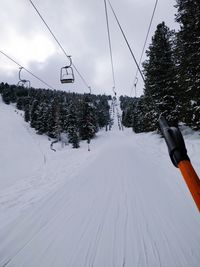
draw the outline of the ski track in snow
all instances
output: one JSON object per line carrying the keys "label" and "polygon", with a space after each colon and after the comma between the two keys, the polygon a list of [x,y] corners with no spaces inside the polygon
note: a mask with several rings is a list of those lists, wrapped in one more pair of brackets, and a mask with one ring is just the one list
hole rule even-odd
{"label": "ski track in snow", "polygon": [[[24,129],[24,136],[34,149],[33,157],[39,157],[29,174],[25,172],[14,180],[13,184],[6,185],[0,192],[0,267],[6,267],[54,267],[157,267],[199,267],[200,257],[200,221],[199,214],[183,181],[177,169],[172,166],[169,160],[164,142],[156,134],[142,134],[136,135],[128,130],[120,131],[118,127],[119,108],[115,115],[115,121],[114,128],[109,132],[100,132],[95,140],[91,144],[91,151],[87,152],[87,144],[82,142],[80,150],[73,150],[68,147],[55,153],[50,150],[46,138],[34,135],[32,129],[27,129],[27,125],[14,112],[12,107],[3,106],[2,114],[9,114],[11,122],[13,117],[16,121],[15,128],[20,127]],[[188,136],[186,140],[193,155],[198,155],[199,151],[194,145],[196,141]],[[26,150],[21,143],[22,153]]]}

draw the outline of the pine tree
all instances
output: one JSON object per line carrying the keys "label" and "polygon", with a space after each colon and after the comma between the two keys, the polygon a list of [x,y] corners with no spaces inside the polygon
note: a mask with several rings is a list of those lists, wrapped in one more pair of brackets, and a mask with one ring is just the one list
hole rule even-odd
{"label": "pine tree", "polygon": [[[151,103],[147,102],[149,101],[149,98],[148,98],[143,95],[137,100],[137,101],[136,105],[134,109],[133,118],[133,131],[136,133],[146,132],[150,131],[154,131],[155,129],[156,122],[153,109],[152,108],[150,111],[149,106],[151,106]],[[150,119],[151,117],[151,121]]]}
{"label": "pine tree", "polygon": [[91,137],[92,139],[97,131],[97,127],[96,114],[95,109],[93,105],[90,101],[89,98],[86,97],[82,102],[81,107],[81,111],[79,117],[80,117],[79,122],[80,136],[82,140],[87,140],[89,144]]}
{"label": "pine tree", "polygon": [[[55,138],[59,139],[59,137],[61,130],[60,112],[60,106],[58,98],[57,98],[54,96],[51,100],[48,106],[48,113],[47,118],[48,116],[47,123],[47,130],[48,136],[52,137],[50,138]],[[47,114],[47,111],[46,112]]]}
{"label": "pine tree", "polygon": [[77,115],[75,107],[73,103],[71,103],[69,108],[69,112],[67,120],[68,120],[68,133],[69,143],[72,143],[73,148],[79,148],[79,139],[78,122]]}
{"label": "pine tree", "polygon": [[16,105],[17,109],[22,110],[24,110],[24,106],[25,100],[24,102],[24,97],[18,97],[17,100]]}
{"label": "pine tree", "polygon": [[61,107],[60,108],[60,113],[61,119],[60,117],[61,123],[61,125],[62,131],[66,133],[68,131],[69,123],[68,119],[69,109],[69,105],[66,103],[62,103]]}
{"label": "pine tree", "polygon": [[149,122],[146,126],[146,130],[155,130],[157,127],[157,120],[160,114],[164,116],[173,124],[177,124],[178,109],[177,108],[177,97],[176,72],[173,54],[173,31],[172,33],[163,21],[162,23],[158,24],[156,31],[152,39],[152,43],[149,47],[149,49],[146,53],[148,58],[143,65],[144,69],[145,81],[145,91],[144,89],[145,100],[147,104],[147,114],[145,114]]}
{"label": "pine tree", "polygon": [[10,89],[10,87],[7,83],[3,84],[2,82],[2,87],[4,87],[0,90],[2,91],[1,95],[2,93],[2,98],[5,104],[9,104],[13,101],[11,101],[12,97],[12,93]]}
{"label": "pine tree", "polygon": [[37,127],[38,119],[39,103],[39,101],[35,99],[34,99],[31,104],[30,111],[30,125],[32,128],[36,128]]}
{"label": "pine tree", "polygon": [[126,97],[121,96],[120,99],[120,106],[122,110],[122,124],[126,127],[133,127],[134,113],[136,111],[136,107],[138,102],[138,100],[137,98],[133,98],[125,96]]}
{"label": "pine tree", "polygon": [[27,122],[31,121],[30,120],[30,105],[28,104],[27,103],[24,107],[24,120]]}
{"label": "pine tree", "polygon": [[95,109],[97,117],[98,123],[99,128],[107,127],[106,128],[107,131],[108,127],[110,120],[109,111],[110,107],[106,98],[101,98],[100,101],[96,102],[95,103]]}
{"label": "pine tree", "polygon": [[24,120],[27,122],[31,121],[30,120],[30,101],[31,101],[30,97],[24,97],[23,100],[23,104],[24,116]]}
{"label": "pine tree", "polygon": [[49,112],[48,105],[46,102],[42,102],[40,105],[38,112],[38,120],[36,129],[38,134],[43,134],[48,132],[47,125],[48,117],[49,115],[48,110]]}
{"label": "pine tree", "polygon": [[176,5],[178,11],[176,16],[176,20],[180,25],[180,29],[177,34],[176,53],[177,64],[178,72],[179,96],[181,103],[182,108],[181,111],[182,120],[197,129],[200,129],[200,124],[199,120],[200,114],[200,0],[176,0],[177,4]]}

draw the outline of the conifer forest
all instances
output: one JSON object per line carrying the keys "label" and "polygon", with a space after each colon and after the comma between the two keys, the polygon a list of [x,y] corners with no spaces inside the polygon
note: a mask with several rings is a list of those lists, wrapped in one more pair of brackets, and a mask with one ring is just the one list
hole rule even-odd
{"label": "conifer forest", "polygon": [[145,79],[144,90],[144,94],[137,98],[132,98],[125,96],[121,96],[121,107],[123,111],[123,122],[126,127],[132,127],[136,133],[153,131],[158,128],[157,121],[160,115],[165,116],[170,124],[176,126],[178,122],[184,123],[195,130],[200,130],[200,2],[195,0],[194,1],[184,0],[177,0],[176,3],[177,10],[176,21],[179,25],[179,31],[170,30],[163,21],[158,25],[146,54],[147,58],[143,65],[143,71]]}
{"label": "conifer forest", "polygon": [[26,122],[29,122],[31,127],[35,129],[38,134],[46,134],[51,138],[53,138],[59,141],[62,134],[66,134],[69,142],[72,144],[73,148],[79,148],[79,140],[87,140],[89,142],[94,137],[96,132],[103,127],[107,130],[110,123],[109,106],[108,101],[112,97],[103,95],[95,95],[87,94],[83,95],[74,93],[67,93],[61,91],[29,88],[1,83],[0,86],[0,93],[1,91],[3,101],[7,104],[16,103],[17,109],[24,111],[24,118]]}

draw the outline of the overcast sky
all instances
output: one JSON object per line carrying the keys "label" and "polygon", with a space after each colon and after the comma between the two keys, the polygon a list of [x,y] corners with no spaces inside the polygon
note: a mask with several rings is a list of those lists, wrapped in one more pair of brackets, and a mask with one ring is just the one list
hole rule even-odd
{"label": "overcast sky", "polygon": [[[112,89],[113,85],[105,16],[104,0],[32,0],[68,54],[72,56],[73,62],[83,76],[91,87],[93,93],[101,93],[112,94]],[[88,92],[87,88],[75,71],[75,76],[76,82],[72,85],[63,85],[59,83],[60,68],[67,64],[67,59],[33,8],[28,0],[0,0],[1,15],[0,18],[0,50],[6,53],[23,66],[57,89],[73,92]],[[139,60],[152,13],[155,2],[155,0],[110,0],[132,48],[137,60]],[[110,26],[116,82],[116,90],[119,95],[130,95],[136,70],[134,62],[108,6]],[[158,4],[147,46],[147,48],[158,23],[164,21],[171,29],[178,28],[174,21],[174,16],[176,9],[174,8],[175,0],[160,0]],[[19,67],[0,53],[0,81],[17,84]],[[30,80],[33,87],[45,88],[45,85],[41,83],[24,71],[21,78]],[[142,94],[143,86],[140,76],[137,87],[137,95]],[[134,89],[131,95],[134,96]]]}

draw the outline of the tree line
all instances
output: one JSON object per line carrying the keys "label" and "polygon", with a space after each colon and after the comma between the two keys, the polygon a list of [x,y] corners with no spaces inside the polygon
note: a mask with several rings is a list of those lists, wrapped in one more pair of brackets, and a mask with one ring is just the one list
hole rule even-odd
{"label": "tree line", "polygon": [[68,142],[72,144],[73,148],[78,148],[80,140],[85,140],[89,143],[91,139],[95,136],[99,129],[103,128],[108,129],[110,123],[109,106],[108,100],[111,100],[111,96],[101,95],[85,94],[69,93],[61,91],[41,89],[27,88],[22,86],[10,85],[6,83],[0,83],[0,93],[5,104],[16,103],[17,108],[24,111],[24,118],[26,122],[29,122],[31,127],[35,129],[38,134],[45,134],[59,141],[63,133],[67,134]]}
{"label": "tree line", "polygon": [[146,53],[147,58],[143,65],[143,72],[145,80],[144,89],[144,94],[138,98],[121,97],[121,107],[123,111],[123,122],[125,126],[132,127],[135,133],[153,131],[158,127],[157,122],[160,115],[164,115],[171,125],[177,126],[178,122],[182,122],[196,130],[200,129],[200,0],[176,0],[177,15],[175,13],[175,21],[180,24],[177,32],[168,28],[164,22],[158,24],[150,45]]}

